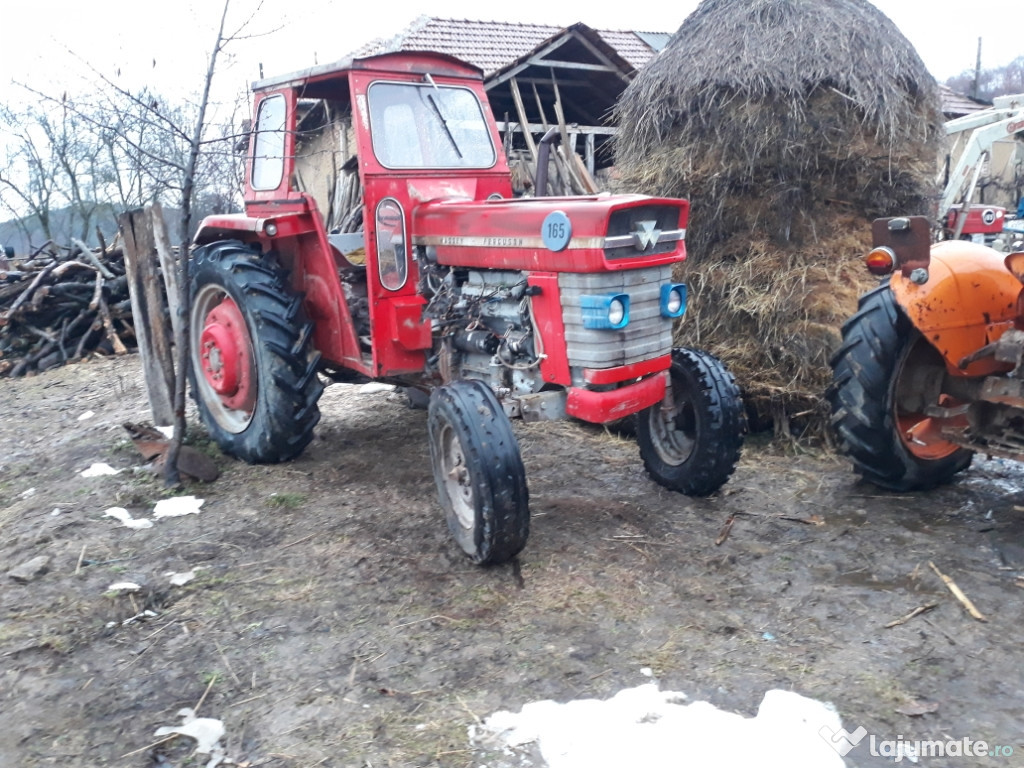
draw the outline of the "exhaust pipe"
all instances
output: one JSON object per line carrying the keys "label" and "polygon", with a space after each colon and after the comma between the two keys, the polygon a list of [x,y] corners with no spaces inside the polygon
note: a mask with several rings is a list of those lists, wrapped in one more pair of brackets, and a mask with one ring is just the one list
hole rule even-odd
{"label": "exhaust pipe", "polygon": [[561,135],[557,127],[552,127],[545,134],[539,144],[538,158],[534,188],[536,197],[548,196],[548,170],[551,146],[559,144],[561,140]]}

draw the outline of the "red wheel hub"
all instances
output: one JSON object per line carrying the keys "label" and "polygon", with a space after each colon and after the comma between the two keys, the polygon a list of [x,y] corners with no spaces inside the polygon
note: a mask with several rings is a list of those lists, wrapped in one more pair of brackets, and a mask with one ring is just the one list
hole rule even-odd
{"label": "red wheel hub", "polygon": [[218,394],[226,407],[235,410],[251,411],[255,401],[256,392],[253,383],[253,364],[250,340],[244,318],[236,303],[228,296],[207,314],[200,338],[199,354],[203,376],[212,389]]}

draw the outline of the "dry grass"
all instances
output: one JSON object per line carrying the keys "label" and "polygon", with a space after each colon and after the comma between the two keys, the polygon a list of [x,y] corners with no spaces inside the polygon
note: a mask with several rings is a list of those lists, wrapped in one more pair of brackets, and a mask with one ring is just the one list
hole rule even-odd
{"label": "dry grass", "polygon": [[912,47],[888,19],[865,0],[835,0],[824,15],[817,0],[704,0],[673,37],[668,47],[635,78],[618,104],[616,158],[624,187],[633,191],[689,198],[693,207],[687,237],[691,257],[683,273],[692,290],[691,312],[679,332],[679,342],[709,348],[733,369],[757,415],[774,421],[781,432],[798,413],[812,432],[823,433],[825,421],[820,396],[830,376],[828,360],[838,343],[840,323],[855,310],[857,295],[872,284],[856,262],[870,242],[870,220],[878,216],[926,212],[941,120],[936,85]]}

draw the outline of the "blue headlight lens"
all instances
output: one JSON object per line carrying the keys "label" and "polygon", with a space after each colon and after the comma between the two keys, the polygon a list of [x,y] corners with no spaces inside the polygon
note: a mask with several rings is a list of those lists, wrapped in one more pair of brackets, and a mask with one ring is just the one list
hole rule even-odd
{"label": "blue headlight lens", "polygon": [[661,293],[660,308],[662,316],[670,318],[680,317],[686,312],[687,288],[685,284],[664,284],[661,288]]}
{"label": "blue headlight lens", "polygon": [[629,321],[629,296],[625,294],[608,294],[604,295],[585,295],[580,298],[584,328],[599,330],[617,330],[626,326]]}

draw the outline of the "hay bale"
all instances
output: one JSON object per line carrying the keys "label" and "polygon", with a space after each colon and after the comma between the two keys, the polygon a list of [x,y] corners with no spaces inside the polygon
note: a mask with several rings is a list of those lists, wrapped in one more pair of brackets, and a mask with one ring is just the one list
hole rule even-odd
{"label": "hay bale", "polygon": [[617,105],[616,163],[626,190],[690,198],[692,209],[688,235],[689,259],[680,276],[691,285],[692,307],[678,333],[680,343],[702,346],[721,356],[737,375],[749,402],[761,418],[774,418],[779,429],[798,414],[820,432],[824,424],[820,396],[830,377],[827,362],[839,339],[839,326],[855,309],[857,296],[873,283],[859,261],[870,242],[870,219],[884,215],[924,213],[935,190],[933,181],[941,123],[937,86],[911,45],[883,14],[863,0],[703,0],[661,53],[630,83]]}

